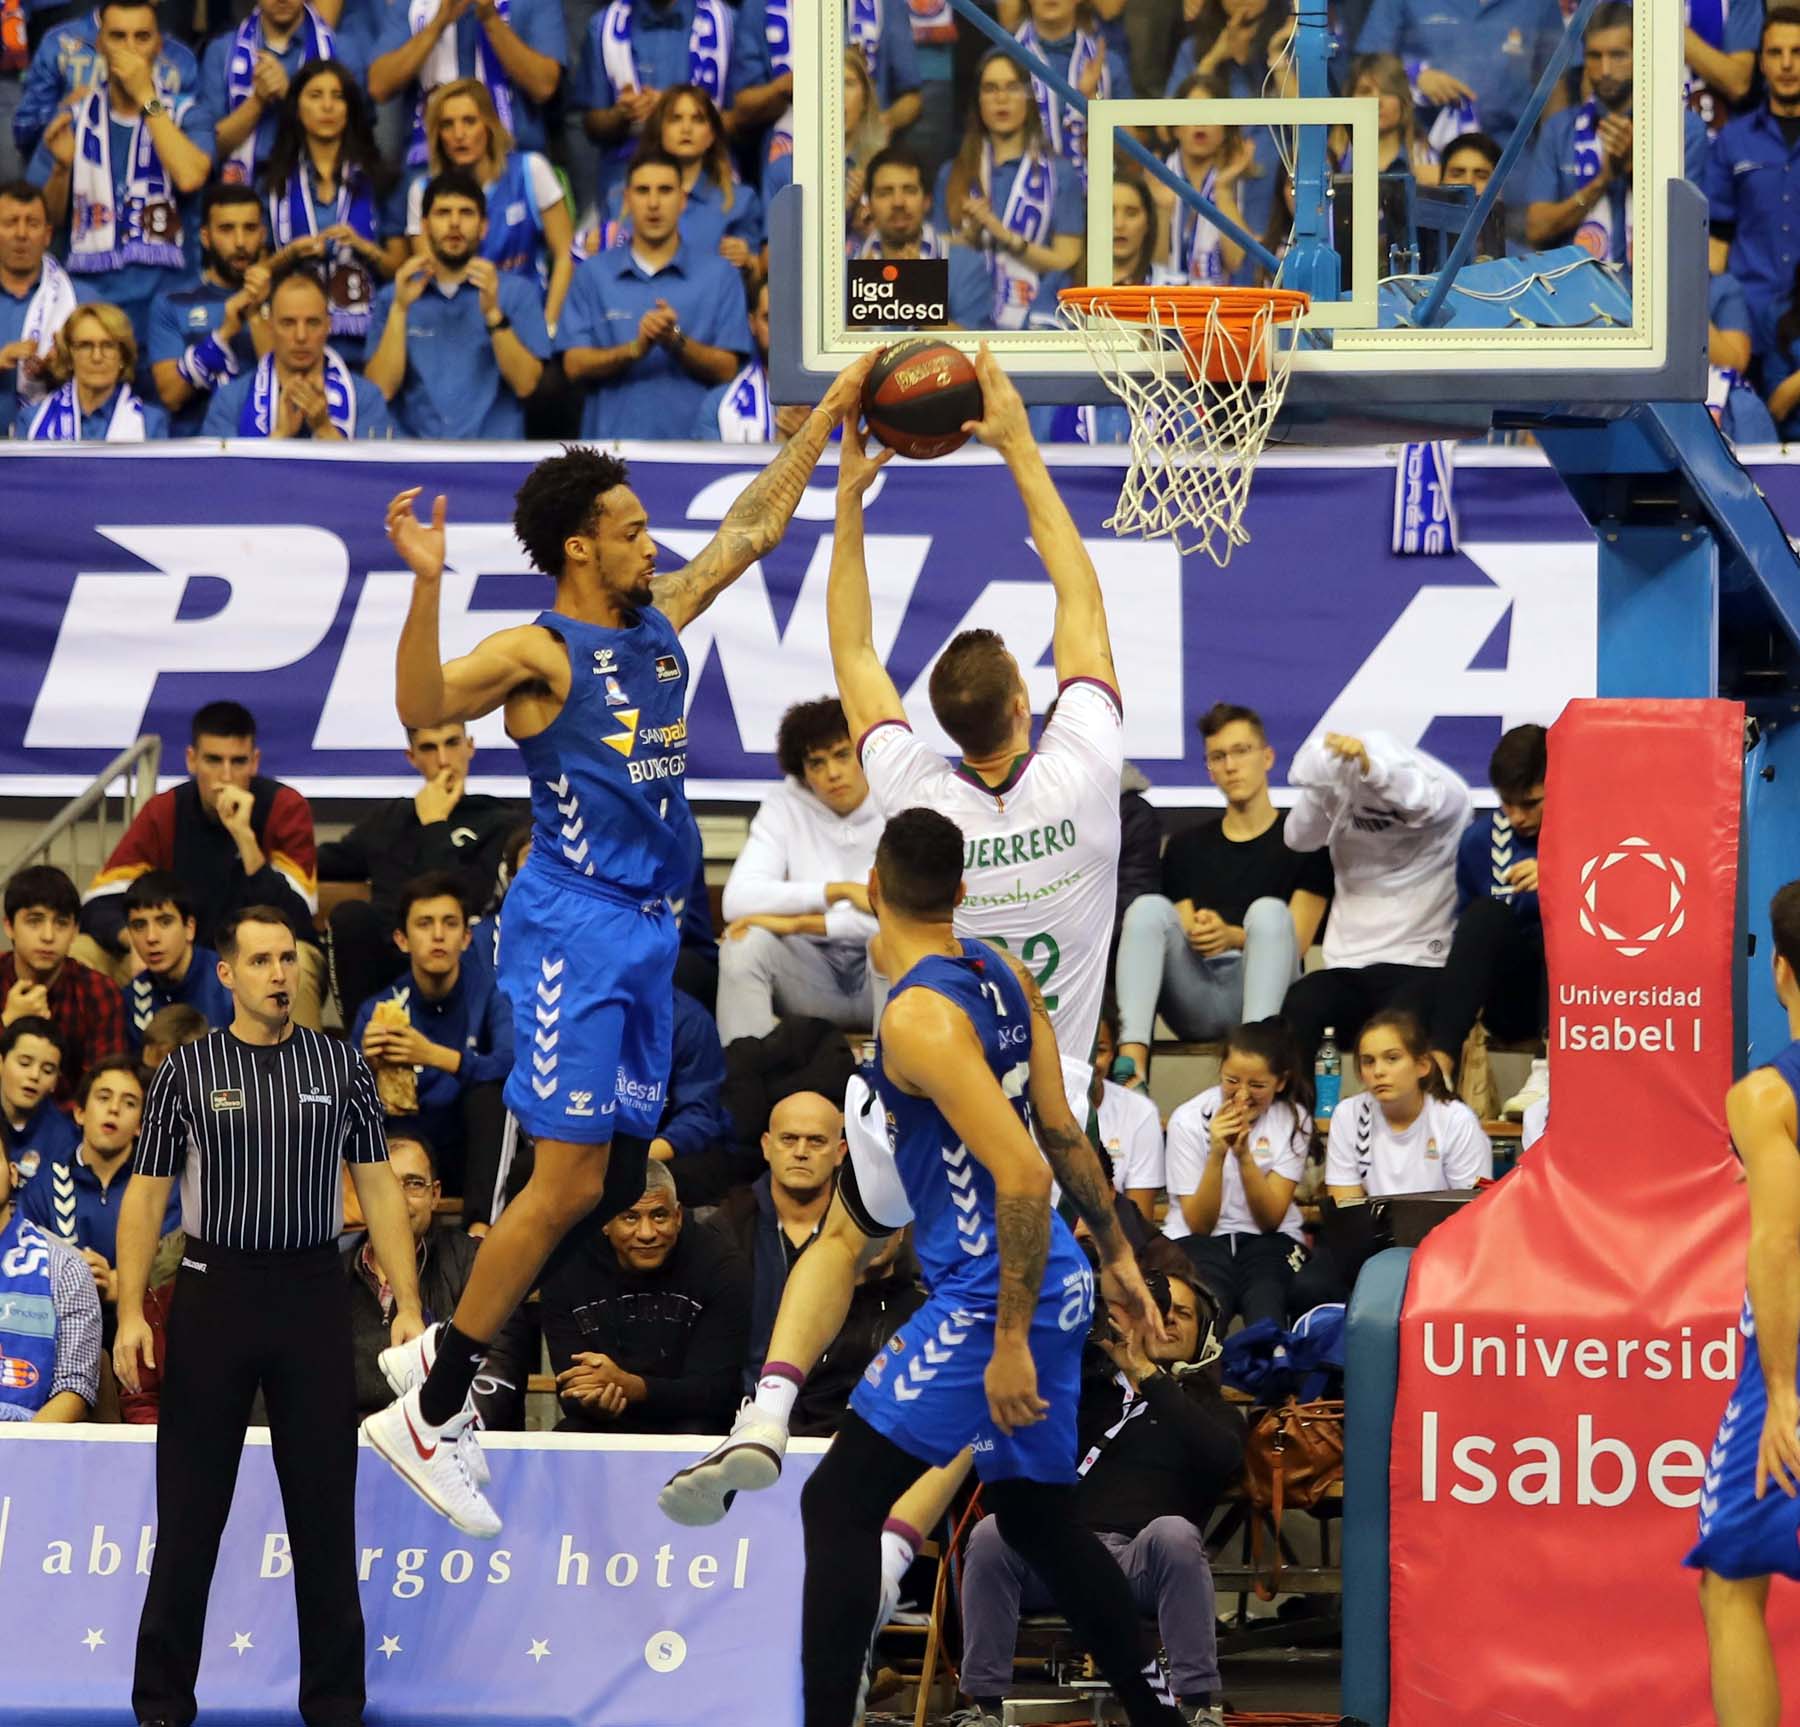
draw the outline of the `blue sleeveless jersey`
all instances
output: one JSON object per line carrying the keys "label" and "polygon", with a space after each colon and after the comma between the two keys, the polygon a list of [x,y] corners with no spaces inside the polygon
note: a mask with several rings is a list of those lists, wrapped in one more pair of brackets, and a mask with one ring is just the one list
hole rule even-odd
{"label": "blue sleeveless jersey", "polygon": [[0,1400],[35,1412],[48,1401],[55,1380],[57,1319],[54,1297],[52,1255],[56,1250],[45,1233],[16,1208],[5,1230],[0,1232]]}
{"label": "blue sleeveless jersey", "polygon": [[544,265],[543,225],[533,190],[527,153],[516,149],[506,159],[499,178],[486,191],[487,229],[480,247],[481,255],[494,263],[499,271],[521,275],[544,287],[549,274]]}
{"label": "blue sleeveless jersey", "polygon": [[[950,1296],[976,1310],[991,1310],[999,1289],[999,1249],[993,1180],[930,1100],[902,1092],[887,1076],[878,1036],[875,1075],[898,1172],[915,1219],[914,1247],[934,1299]],[[954,1003],[971,1020],[990,1068],[1029,1131],[1028,1079],[1031,1036],[1030,1009],[1023,988],[1003,957],[985,942],[963,938],[961,959],[934,956],[921,962],[894,984],[889,1003],[907,989],[926,988]],[[1053,1211],[1046,1286],[1061,1286],[1067,1272],[1088,1266],[1067,1225]]]}
{"label": "blue sleeveless jersey", "polygon": [[534,620],[563,640],[571,659],[569,696],[550,727],[517,743],[530,777],[533,836],[529,867],[545,880],[599,888],[630,900],[684,899],[693,880],[698,856],[698,832],[685,803],[687,663],[673,625],[660,611],[648,607],[626,628],[597,627],[548,610]]}

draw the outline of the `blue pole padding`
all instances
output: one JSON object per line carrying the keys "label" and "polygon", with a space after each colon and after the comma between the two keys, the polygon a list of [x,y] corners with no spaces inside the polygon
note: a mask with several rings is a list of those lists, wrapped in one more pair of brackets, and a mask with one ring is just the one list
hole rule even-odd
{"label": "blue pole padding", "polygon": [[1469,259],[1479,235],[1526,146],[1554,90],[1570,62],[1575,44],[1580,41],[1600,0],[1580,1],[1506,144],[1487,187],[1481,193],[1420,311],[1413,321],[1415,327],[1429,327],[1436,321],[1458,273]]}
{"label": "blue pole padding", "polygon": [[[1125,129],[1116,134],[1115,144],[1189,206],[1245,250],[1248,256],[1273,276],[1280,268],[1280,261],[1257,239],[1146,149]],[[988,37],[1023,66],[1028,73],[1046,83],[1085,117],[1088,110],[1087,98],[1007,32],[997,21],[988,17],[973,0],[949,0],[956,13]]]}

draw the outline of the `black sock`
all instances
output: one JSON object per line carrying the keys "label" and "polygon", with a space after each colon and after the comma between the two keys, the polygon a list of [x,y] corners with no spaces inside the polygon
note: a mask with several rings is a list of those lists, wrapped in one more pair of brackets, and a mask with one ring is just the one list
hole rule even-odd
{"label": "black sock", "polygon": [[971,1704],[986,1713],[999,1716],[1004,1708],[1004,1698],[1000,1697],[985,1698],[971,1696]]}
{"label": "black sock", "polygon": [[453,1323],[446,1323],[439,1335],[433,1367],[421,1391],[420,1406],[422,1417],[433,1426],[441,1426],[454,1418],[464,1405],[489,1345],[457,1330]]}

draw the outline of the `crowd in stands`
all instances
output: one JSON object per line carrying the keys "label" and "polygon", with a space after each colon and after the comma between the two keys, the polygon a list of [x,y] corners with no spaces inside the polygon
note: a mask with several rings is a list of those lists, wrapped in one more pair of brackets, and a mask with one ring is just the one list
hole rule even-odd
{"label": "crowd in stands", "polygon": [[[766,441],[792,423],[768,398],[767,210],[793,172],[790,0],[237,0],[222,13],[186,0],[6,0],[12,29],[0,51],[0,427],[23,440],[124,442],[171,437],[518,439],[529,435]],[[1072,106],[938,3],[847,0],[842,115],[851,255],[948,258],[952,326],[1017,330],[1052,316],[1057,289],[1086,279],[1086,124]],[[1800,417],[1799,261],[1783,218],[1800,122],[1800,7],[1739,0],[1685,7],[1684,168],[1710,201],[1712,407],[1730,437],[1766,442]],[[1573,6],[1559,0],[1332,0],[1333,88],[1377,101],[1383,179],[1484,189]],[[1292,96],[1294,12],[1279,0],[983,0],[1024,46],[1092,98]],[[1604,0],[1503,195],[1510,249],[1581,248],[1629,273],[1633,242],[1634,28],[1627,0]],[[1141,136],[1228,220],[1222,228],[1131,167],[1115,179],[1112,270],[1119,283],[1266,282],[1243,235],[1281,256],[1291,224],[1292,186],[1281,142],[1270,127],[1174,125]],[[1123,434],[1117,413],[1042,410],[1041,435],[1110,440]],[[1332,133],[1332,172],[1357,171],[1348,133]],[[1413,236],[1387,232],[1395,269]]]}

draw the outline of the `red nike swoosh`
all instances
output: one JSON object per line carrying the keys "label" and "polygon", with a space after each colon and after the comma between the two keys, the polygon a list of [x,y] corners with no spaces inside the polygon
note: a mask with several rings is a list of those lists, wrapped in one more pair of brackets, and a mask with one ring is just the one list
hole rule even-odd
{"label": "red nike swoosh", "polygon": [[403,1409],[403,1417],[419,1458],[424,1461],[430,1461],[435,1455],[437,1448],[435,1443],[428,1449],[421,1441],[410,1419],[410,1414]]}

